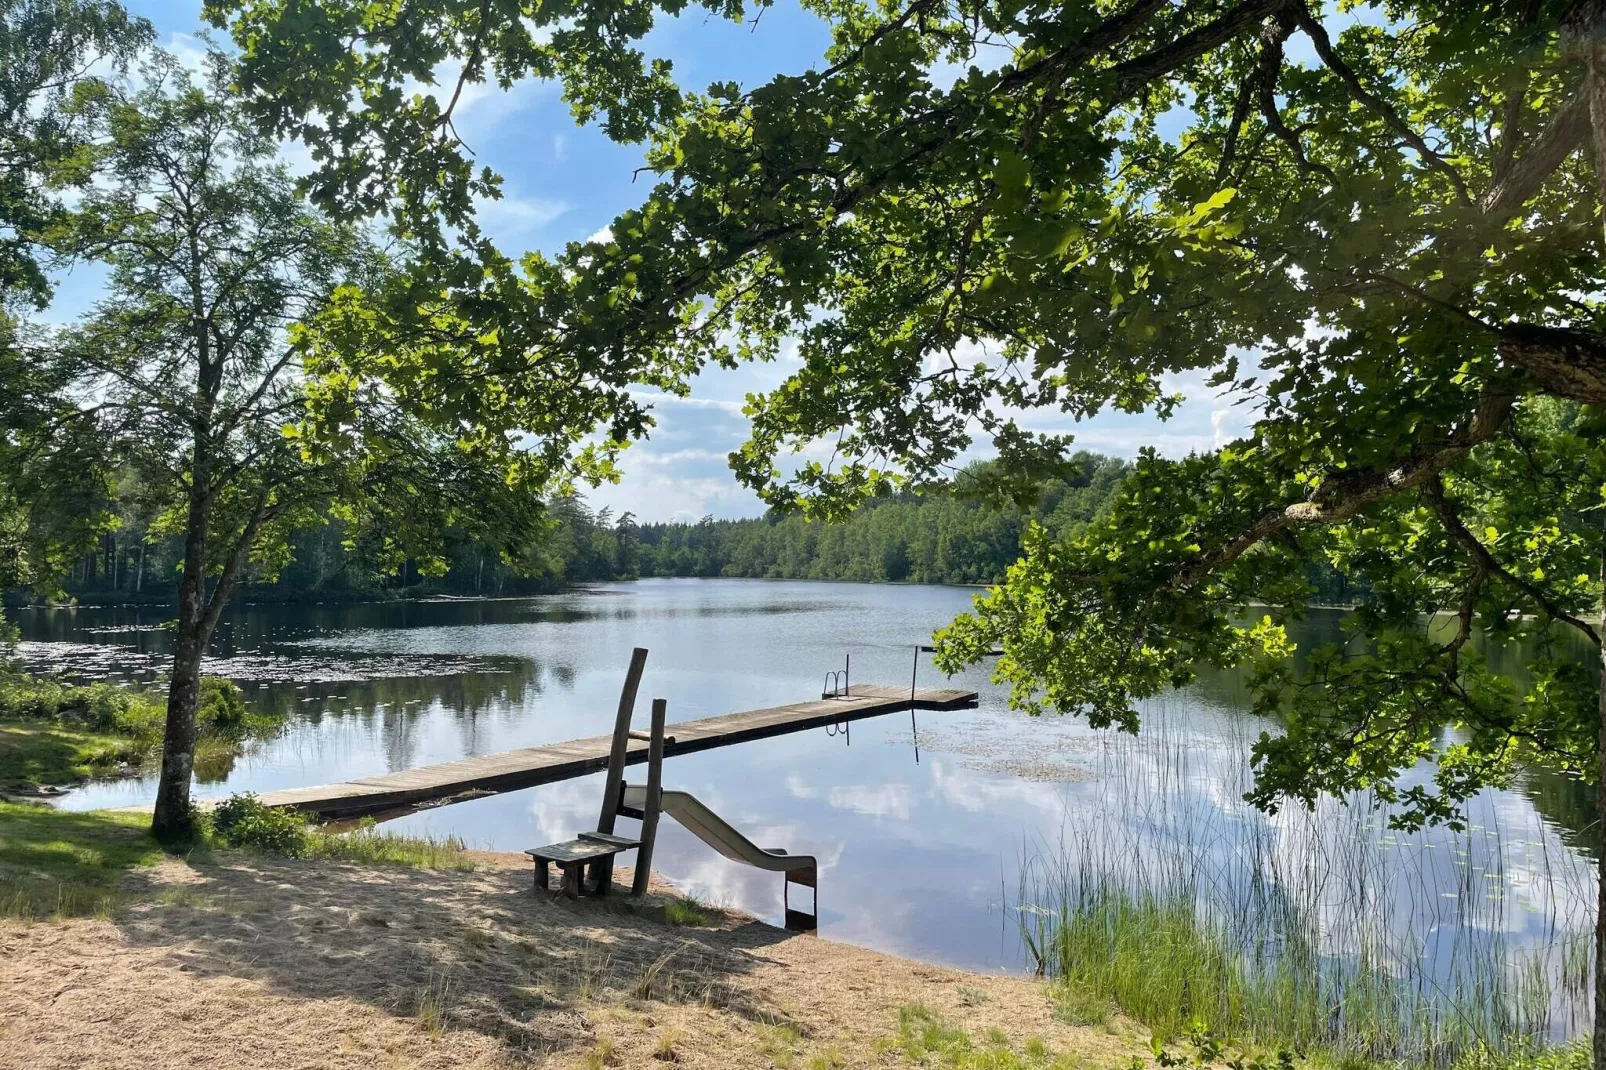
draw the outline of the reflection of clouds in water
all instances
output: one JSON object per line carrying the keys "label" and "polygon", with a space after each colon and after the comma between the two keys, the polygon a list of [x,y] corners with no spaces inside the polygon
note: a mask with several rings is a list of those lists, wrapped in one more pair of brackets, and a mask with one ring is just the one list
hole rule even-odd
{"label": "reflection of clouds in water", "polygon": [[594,829],[602,792],[602,780],[598,777],[589,777],[578,780],[565,781],[545,786],[533,792],[530,800],[529,811],[542,842],[557,842],[572,838],[583,829]]}
{"label": "reflection of clouds in water", "polygon": [[940,797],[948,806],[972,813],[984,813],[1010,803],[1025,805],[1057,819],[1067,812],[1067,796],[1063,786],[1041,782],[1027,781],[1011,776],[976,771],[965,766],[933,760],[930,764],[933,794]]}
{"label": "reflection of clouds in water", "polygon": [[914,808],[914,793],[908,784],[900,782],[890,782],[879,786],[861,785],[832,788],[827,797],[828,804],[833,808],[850,810],[856,813],[874,817],[891,817],[901,821],[908,821]]}

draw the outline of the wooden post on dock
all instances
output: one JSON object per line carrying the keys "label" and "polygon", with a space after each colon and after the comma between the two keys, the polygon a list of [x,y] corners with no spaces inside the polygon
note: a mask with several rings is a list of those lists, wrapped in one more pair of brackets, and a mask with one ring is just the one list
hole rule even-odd
{"label": "wooden post on dock", "polygon": [[599,833],[611,834],[614,830],[634,705],[648,650],[644,648],[635,648],[619,702],[607,769],[601,809],[597,829]]}
{"label": "wooden post on dock", "polygon": [[649,745],[648,775],[640,838],[631,894],[638,897],[646,894],[650,879],[650,869],[662,802],[662,765],[667,701],[656,697],[651,705],[651,739]]}

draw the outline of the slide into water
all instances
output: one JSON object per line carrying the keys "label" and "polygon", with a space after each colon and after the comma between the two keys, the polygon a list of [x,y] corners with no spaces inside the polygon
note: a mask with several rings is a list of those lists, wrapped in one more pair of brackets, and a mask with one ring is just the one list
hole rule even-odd
{"label": "slide into water", "polygon": [[[817,861],[814,856],[790,854],[781,849],[764,849],[757,846],[691,794],[680,791],[662,790],[660,812],[671,817],[726,858],[761,869],[785,873],[785,881],[817,889]],[[628,810],[642,811],[646,808],[647,790],[645,786],[626,784],[620,802]],[[787,914],[788,927],[809,916],[791,910],[788,897]]]}

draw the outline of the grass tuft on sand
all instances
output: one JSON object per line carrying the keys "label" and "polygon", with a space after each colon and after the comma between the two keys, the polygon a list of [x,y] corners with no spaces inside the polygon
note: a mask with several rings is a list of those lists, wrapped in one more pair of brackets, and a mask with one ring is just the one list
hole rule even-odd
{"label": "grass tuft on sand", "polygon": [[717,908],[687,893],[682,897],[673,898],[666,902],[664,919],[666,923],[673,926],[694,927],[703,927],[716,924],[722,912]]}
{"label": "grass tuft on sand", "polygon": [[906,1063],[917,1066],[936,1066],[956,1070],[1068,1070],[1081,1065],[1079,1058],[1069,1054],[1056,1056],[1040,1037],[1030,1037],[1019,1051],[1012,1045],[1008,1036],[999,1029],[989,1027],[978,1042],[970,1033],[923,1004],[910,1002],[899,1009],[897,1037],[887,1047],[901,1054]]}
{"label": "grass tuft on sand", "polygon": [[353,831],[341,833],[317,828],[310,828],[306,847],[301,857],[305,858],[366,864],[404,866],[431,870],[470,871],[476,866],[462,841],[452,836],[408,835],[378,830],[370,821]]}

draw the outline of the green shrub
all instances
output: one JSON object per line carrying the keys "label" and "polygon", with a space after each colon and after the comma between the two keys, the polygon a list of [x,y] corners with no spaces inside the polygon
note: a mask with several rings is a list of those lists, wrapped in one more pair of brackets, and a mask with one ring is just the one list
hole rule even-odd
{"label": "green shrub", "polygon": [[211,822],[214,834],[226,844],[237,847],[249,847],[291,857],[300,857],[308,851],[309,831],[305,820],[297,812],[264,806],[252,793],[232,795],[212,811]]}
{"label": "green shrub", "polygon": [[248,716],[242,691],[231,681],[223,678],[205,677],[201,681],[197,715],[198,730],[202,732],[234,733],[242,730],[247,726]]}
{"label": "green shrub", "polygon": [[103,683],[84,686],[69,685],[51,677],[36,677],[18,673],[0,674],[0,717],[19,720],[50,720],[91,731],[147,739],[160,738],[165,720],[165,708],[160,702],[140,692]]}

